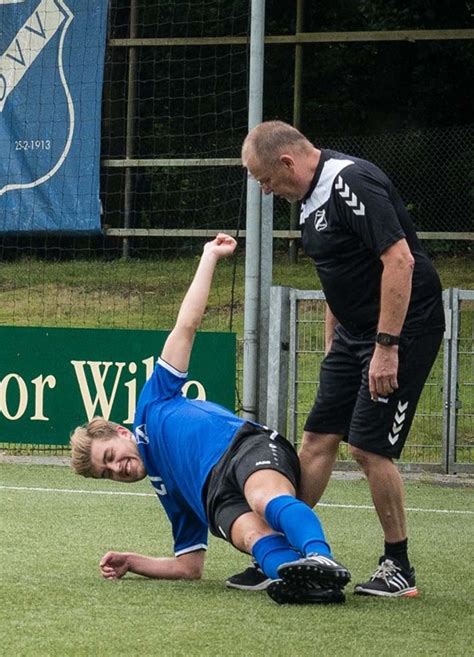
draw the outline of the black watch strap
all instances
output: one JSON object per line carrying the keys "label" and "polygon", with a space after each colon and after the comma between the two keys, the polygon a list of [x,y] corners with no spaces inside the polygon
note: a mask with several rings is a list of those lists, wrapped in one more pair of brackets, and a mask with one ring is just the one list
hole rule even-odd
{"label": "black watch strap", "polygon": [[393,346],[399,344],[399,337],[391,334],[382,332],[378,332],[376,336],[376,343],[385,346]]}

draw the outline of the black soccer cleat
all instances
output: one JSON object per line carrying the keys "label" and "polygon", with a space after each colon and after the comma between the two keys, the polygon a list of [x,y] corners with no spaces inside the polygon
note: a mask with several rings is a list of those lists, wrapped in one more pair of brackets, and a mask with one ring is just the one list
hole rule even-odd
{"label": "black soccer cleat", "polygon": [[358,595],[368,595],[384,597],[416,597],[418,593],[415,582],[415,570],[412,566],[408,571],[403,569],[399,562],[394,559],[383,556],[379,558],[379,565],[370,580],[364,583],[357,584],[353,592]]}
{"label": "black soccer cleat", "polygon": [[266,590],[269,585],[273,580],[267,577],[259,567],[254,563],[242,572],[228,578],[225,583],[227,587],[247,591],[259,591]]}
{"label": "black soccer cleat", "polygon": [[267,593],[272,600],[278,604],[322,604],[345,603],[345,595],[341,589],[331,589],[323,588],[310,582],[303,583],[300,586],[283,580],[273,580],[266,589]]}
{"label": "black soccer cleat", "polygon": [[330,589],[343,589],[346,584],[350,581],[351,577],[350,572],[341,564],[331,557],[319,554],[315,554],[295,561],[283,564],[278,569],[278,575],[285,581],[292,584],[298,585],[309,582]]}

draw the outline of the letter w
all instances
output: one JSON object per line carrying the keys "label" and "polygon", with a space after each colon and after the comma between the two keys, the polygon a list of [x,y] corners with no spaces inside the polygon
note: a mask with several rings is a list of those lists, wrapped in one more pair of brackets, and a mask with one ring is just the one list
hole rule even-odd
{"label": "letter w", "polygon": [[[89,421],[93,418],[96,413],[97,406],[100,404],[103,417],[108,420],[112,409],[122,371],[125,365],[124,362],[78,361],[70,361],[74,368],[85,408],[87,417]],[[111,395],[108,398],[105,388],[105,383],[109,369],[111,365],[115,365],[117,369]],[[85,365],[89,365],[96,392],[94,400],[90,391],[85,372]],[[103,370],[101,373],[101,366],[103,366]]]}

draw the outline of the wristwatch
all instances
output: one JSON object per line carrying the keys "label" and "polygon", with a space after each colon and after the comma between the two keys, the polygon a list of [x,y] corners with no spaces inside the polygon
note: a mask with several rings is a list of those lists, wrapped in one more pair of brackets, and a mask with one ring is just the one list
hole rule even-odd
{"label": "wristwatch", "polygon": [[399,344],[399,336],[397,336],[382,332],[378,332],[376,335],[376,343],[385,346],[391,346]]}

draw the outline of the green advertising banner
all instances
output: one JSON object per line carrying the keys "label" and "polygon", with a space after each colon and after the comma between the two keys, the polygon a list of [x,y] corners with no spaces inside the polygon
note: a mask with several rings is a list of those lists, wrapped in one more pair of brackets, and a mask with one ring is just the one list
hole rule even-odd
{"label": "green advertising banner", "polygon": [[[0,327],[0,443],[8,442],[53,445],[68,445],[71,430],[98,414],[129,427],[132,423],[137,399],[144,383],[151,374],[168,334],[166,331]],[[187,380],[183,392],[187,397],[211,400],[233,410],[235,406],[236,351],[236,336],[232,333],[197,333]]]}

